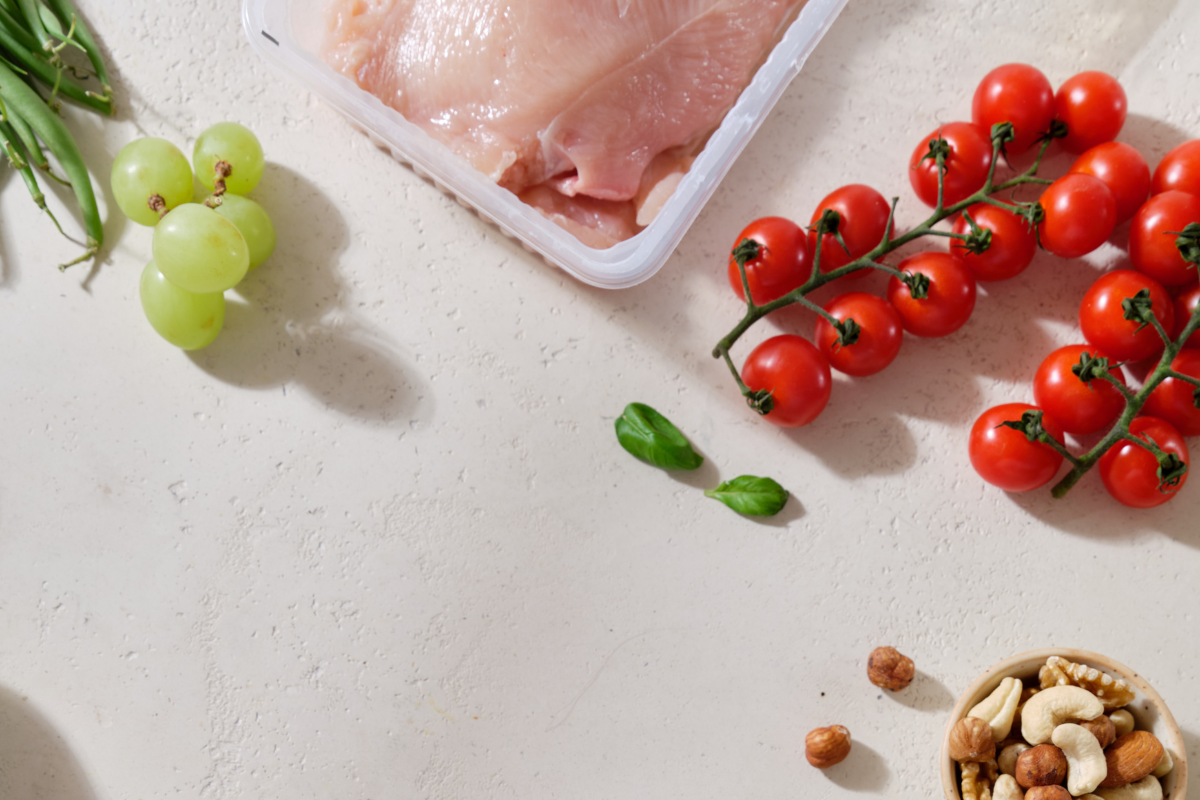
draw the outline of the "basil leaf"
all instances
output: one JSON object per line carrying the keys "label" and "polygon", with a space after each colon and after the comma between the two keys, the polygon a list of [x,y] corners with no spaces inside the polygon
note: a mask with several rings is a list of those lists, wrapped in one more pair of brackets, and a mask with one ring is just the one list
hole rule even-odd
{"label": "basil leaf", "polygon": [[720,484],[716,489],[705,492],[706,496],[719,500],[738,513],[751,516],[773,516],[783,509],[788,499],[788,491],[771,478],[744,475]]}
{"label": "basil leaf", "polygon": [[618,441],[626,450],[639,459],[661,468],[668,469],[694,470],[702,464],[703,458],[695,452],[688,441],[672,423],[652,408],[641,403],[630,403],[615,424]]}

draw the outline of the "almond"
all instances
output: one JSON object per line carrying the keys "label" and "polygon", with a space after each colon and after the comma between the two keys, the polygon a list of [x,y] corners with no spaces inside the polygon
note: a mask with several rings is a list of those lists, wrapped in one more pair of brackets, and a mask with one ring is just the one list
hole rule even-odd
{"label": "almond", "polygon": [[1155,736],[1147,731],[1134,730],[1117,738],[1106,750],[1107,776],[1100,784],[1100,788],[1111,788],[1123,786],[1139,781],[1152,772],[1162,760],[1164,750],[1163,746]]}

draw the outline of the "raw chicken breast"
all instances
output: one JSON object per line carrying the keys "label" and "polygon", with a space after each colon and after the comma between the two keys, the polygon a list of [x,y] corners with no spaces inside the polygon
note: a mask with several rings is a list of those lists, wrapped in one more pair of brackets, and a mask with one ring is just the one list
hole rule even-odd
{"label": "raw chicken breast", "polygon": [[332,0],[323,52],[328,62],[501,184],[592,246],[608,246],[632,235],[650,222],[804,0]]}

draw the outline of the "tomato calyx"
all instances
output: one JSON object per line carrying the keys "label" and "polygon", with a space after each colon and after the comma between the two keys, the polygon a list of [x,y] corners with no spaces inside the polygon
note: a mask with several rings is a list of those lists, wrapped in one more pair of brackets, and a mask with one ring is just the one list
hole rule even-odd
{"label": "tomato calyx", "polygon": [[1130,433],[1122,437],[1129,441],[1140,446],[1152,454],[1158,462],[1157,476],[1159,480],[1159,491],[1165,494],[1169,494],[1178,491],[1184,478],[1188,471],[1188,465],[1175,454],[1162,450],[1152,437],[1148,434],[1143,437]]}
{"label": "tomato calyx", "polygon": [[901,280],[908,288],[912,298],[918,300],[927,298],[929,289],[931,282],[929,277],[923,273],[919,272],[912,273],[905,271]]}
{"label": "tomato calyx", "polygon": [[842,346],[849,346],[855,344],[859,339],[861,331],[861,326],[852,318],[848,317],[843,320],[831,319],[831,324],[838,333],[838,338],[835,343],[835,350]]}
{"label": "tomato calyx", "polygon": [[1169,231],[1165,233],[1176,236],[1176,246],[1184,261],[1193,264],[1200,264],[1200,223],[1192,222],[1185,226],[1182,231]]}
{"label": "tomato calyx", "polygon": [[[984,228],[978,225],[968,211],[963,211],[963,217],[970,227],[971,232],[954,245],[973,255],[981,255],[990,249],[993,232],[990,228]],[[998,123],[996,127],[1010,123]]]}
{"label": "tomato calyx", "polygon": [[818,249],[824,235],[832,235],[848,256],[852,254],[840,231],[840,226],[842,219],[841,215],[835,209],[825,209],[817,223],[807,229],[817,234]]}
{"label": "tomato calyx", "polygon": [[774,406],[774,402],[771,391],[766,389],[752,390],[746,388],[743,392],[748,406],[757,413],[764,416],[770,413]]}
{"label": "tomato calyx", "polygon": [[1122,302],[1123,315],[1125,319],[1140,323],[1135,333],[1152,324],[1159,330],[1165,341],[1171,341],[1165,333],[1153,312],[1153,304],[1149,289],[1142,288],[1132,297],[1125,298]]}
{"label": "tomato calyx", "polygon": [[1028,441],[1049,444],[1058,444],[1057,440],[1048,434],[1042,423],[1043,415],[1042,410],[1030,410],[1024,412],[1019,420],[1009,420],[1001,423],[995,427],[1007,427],[1017,431],[1023,433]]}
{"label": "tomato calyx", "polygon": [[1007,161],[1008,157],[1006,146],[1016,140],[1015,130],[1012,123],[1007,121],[995,123],[990,130],[990,138],[999,151]]}
{"label": "tomato calyx", "polygon": [[1093,379],[1111,380],[1114,384],[1120,383],[1109,376],[1109,370],[1120,366],[1120,364],[1110,365],[1109,359],[1104,356],[1096,356],[1089,352],[1085,351],[1081,354],[1079,362],[1072,367],[1071,372],[1085,384],[1089,384]]}
{"label": "tomato calyx", "polygon": [[1056,119],[1051,122],[1050,129],[1036,140],[1039,142],[1045,142],[1057,139],[1065,138],[1069,134],[1069,129],[1066,123],[1060,120]]}

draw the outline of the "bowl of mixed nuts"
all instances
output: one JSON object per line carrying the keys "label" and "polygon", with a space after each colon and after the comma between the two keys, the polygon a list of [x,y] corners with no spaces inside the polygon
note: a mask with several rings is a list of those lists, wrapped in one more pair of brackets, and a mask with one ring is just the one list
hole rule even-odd
{"label": "bowl of mixed nuts", "polygon": [[1024,653],[1004,660],[986,671],[963,693],[950,716],[943,741],[941,769],[945,800],[1185,800],[1187,781],[1186,749],[1178,726],[1161,696],[1135,671],[1103,655],[1074,649],[1048,649]]}

